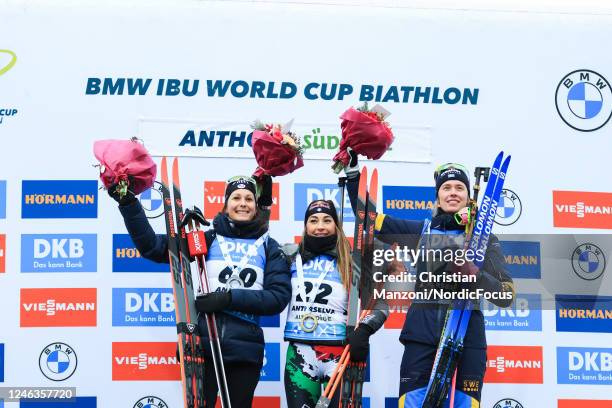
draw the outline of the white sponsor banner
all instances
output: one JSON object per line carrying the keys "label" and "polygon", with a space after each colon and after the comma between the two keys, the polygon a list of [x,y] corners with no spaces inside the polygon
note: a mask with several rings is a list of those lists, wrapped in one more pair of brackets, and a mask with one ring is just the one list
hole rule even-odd
{"label": "white sponsor banner", "polygon": [[[234,158],[254,158],[251,146],[252,130],[249,123],[241,121],[219,120],[200,120],[140,118],[138,122],[138,137],[144,141],[146,147],[153,156],[158,156]],[[391,124],[394,136],[394,141],[389,150],[378,160],[386,162],[409,162],[426,163],[431,161],[431,129],[427,127],[397,125]],[[301,139],[305,159],[330,160],[337,153],[341,138],[340,120],[337,124],[331,123],[300,122],[296,120],[291,128]]]}

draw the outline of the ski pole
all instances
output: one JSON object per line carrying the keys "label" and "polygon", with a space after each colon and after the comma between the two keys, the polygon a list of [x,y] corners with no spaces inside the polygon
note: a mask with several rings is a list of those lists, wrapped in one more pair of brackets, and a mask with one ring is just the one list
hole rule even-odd
{"label": "ski pole", "polygon": [[[199,293],[210,293],[210,287],[204,260],[207,250],[205,235],[203,230],[201,230],[201,224],[208,226],[210,224],[203,216],[201,210],[194,206],[193,210],[186,210],[182,221],[180,225],[181,228],[188,224],[190,227],[187,236],[190,254],[196,259],[200,273],[198,274],[199,286]],[[206,313],[205,315],[216,378],[219,391],[221,404],[222,408],[231,408],[229,393],[217,327],[215,313]]]}
{"label": "ski pole", "polygon": [[340,211],[339,218],[340,229],[343,225],[344,211],[344,207],[345,203],[344,202],[345,192],[347,177],[339,177],[338,180],[338,185],[340,189],[341,193]]}

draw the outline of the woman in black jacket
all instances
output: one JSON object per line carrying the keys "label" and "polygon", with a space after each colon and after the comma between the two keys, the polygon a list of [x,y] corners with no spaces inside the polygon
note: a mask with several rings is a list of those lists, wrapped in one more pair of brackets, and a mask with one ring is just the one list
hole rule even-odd
{"label": "woman in black jacket", "polygon": [[[263,363],[264,351],[264,335],[259,323],[259,315],[276,315],[285,308],[291,298],[291,284],[288,264],[276,241],[268,236],[267,208],[272,202],[256,202],[257,185],[253,177],[239,176],[228,180],[225,193],[225,204],[222,211],[213,219],[213,227],[205,233],[208,249],[206,263],[211,293],[196,298],[196,309],[200,312],[199,325],[206,356],[204,390],[207,406],[214,406],[218,389],[214,372],[204,313],[217,313],[216,318],[231,403],[235,407],[250,407]],[[120,204],[119,208],[130,236],[142,256],[156,262],[168,262],[168,243],[166,235],[157,236],[150,225],[138,200],[131,193],[120,200],[112,187],[108,191]],[[271,179],[267,176],[264,180],[264,189],[271,189]],[[271,198],[271,193],[265,196]]]}
{"label": "woman in black jacket", "polygon": [[[454,250],[462,248],[465,235],[465,226],[459,224],[454,216],[468,205],[470,183],[466,168],[460,165],[449,164],[440,167],[434,175],[436,186],[436,206],[430,219],[420,221],[400,219],[379,213],[376,218],[375,231],[377,239],[390,244],[397,243],[410,249],[416,248]],[[436,353],[444,325],[448,304],[442,301],[415,300],[408,311],[400,337],[404,350],[400,371],[399,408],[422,408]],[[470,408],[479,405],[486,366],[486,342],[484,316],[475,304],[468,323],[463,350],[458,362],[454,408]],[[505,269],[505,262],[497,237],[491,234],[484,256],[484,262],[479,270],[469,263],[461,264],[461,274],[472,274],[476,282],[467,284],[466,289],[473,291],[477,289],[501,296],[489,300],[501,308],[510,306],[514,297],[513,281]],[[452,262],[426,260],[416,264],[416,294],[432,289],[441,289],[447,291],[457,291],[456,287],[446,284],[421,281],[421,272],[432,272],[428,276],[447,276],[457,273],[457,266]],[[360,174],[357,165],[357,155],[350,151],[351,161],[345,170],[349,179],[347,185],[351,205],[355,208]],[[441,406],[448,406],[449,395]]]}

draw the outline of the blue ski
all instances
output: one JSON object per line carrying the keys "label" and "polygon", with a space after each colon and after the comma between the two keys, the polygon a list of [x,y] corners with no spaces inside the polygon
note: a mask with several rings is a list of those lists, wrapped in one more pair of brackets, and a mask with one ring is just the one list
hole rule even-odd
{"label": "blue ski", "polygon": [[[463,349],[463,341],[469,322],[473,305],[471,301],[457,300],[449,307],[445,324],[434,362],[422,408],[436,408],[441,407],[446,397],[461,353]],[[504,152],[500,152],[494,162],[484,195],[475,221],[475,225],[468,244],[469,249],[485,253],[490,235],[510,160],[510,155],[502,162]],[[477,259],[473,263],[481,269],[484,259]]]}

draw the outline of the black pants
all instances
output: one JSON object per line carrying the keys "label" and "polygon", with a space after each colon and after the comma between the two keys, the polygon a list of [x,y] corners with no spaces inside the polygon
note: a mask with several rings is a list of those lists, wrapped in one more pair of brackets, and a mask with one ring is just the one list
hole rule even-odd
{"label": "black pants", "polygon": [[[262,365],[247,363],[236,363],[224,362],[225,371],[229,393],[230,400],[232,407],[251,407],[255,390],[260,377]],[[205,367],[204,392],[207,407],[215,407],[218,389],[212,358],[206,360]]]}
{"label": "black pants", "polygon": [[[420,408],[422,404],[438,346],[415,342],[406,342],[400,369],[400,407],[405,408]],[[465,348],[458,362],[455,399],[455,408],[473,407],[474,400],[479,402],[481,398],[482,382],[486,367],[486,349],[479,349]]]}

